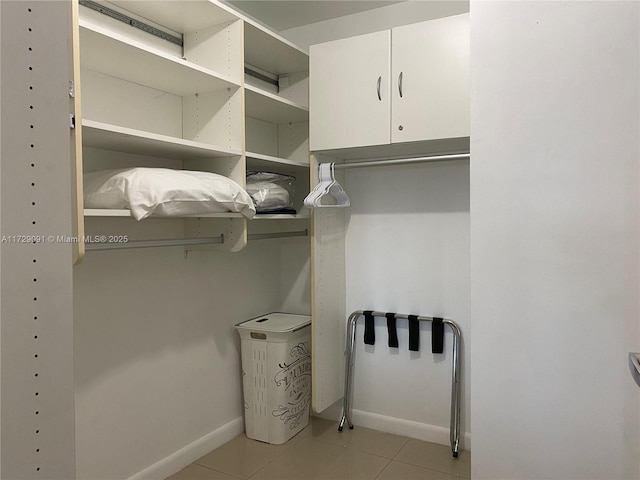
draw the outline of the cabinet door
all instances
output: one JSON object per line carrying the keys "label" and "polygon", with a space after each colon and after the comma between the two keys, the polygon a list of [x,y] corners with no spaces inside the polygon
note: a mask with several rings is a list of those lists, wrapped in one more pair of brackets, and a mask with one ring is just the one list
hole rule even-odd
{"label": "cabinet door", "polygon": [[390,30],[314,45],[310,49],[310,150],[320,150],[371,145],[388,144],[390,140]]}
{"label": "cabinet door", "polygon": [[391,141],[395,143],[448,138],[465,137],[470,135],[469,118],[470,103],[469,64],[469,14],[465,14],[394,28],[392,32],[392,112]]}

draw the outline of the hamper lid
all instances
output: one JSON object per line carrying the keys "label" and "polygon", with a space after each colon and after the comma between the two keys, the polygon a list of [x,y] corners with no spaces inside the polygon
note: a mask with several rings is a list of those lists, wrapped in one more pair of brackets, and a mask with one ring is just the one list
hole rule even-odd
{"label": "hamper lid", "polygon": [[241,323],[236,325],[236,328],[255,331],[272,332],[289,332],[310,324],[312,318],[307,315],[301,315],[281,313],[270,313]]}

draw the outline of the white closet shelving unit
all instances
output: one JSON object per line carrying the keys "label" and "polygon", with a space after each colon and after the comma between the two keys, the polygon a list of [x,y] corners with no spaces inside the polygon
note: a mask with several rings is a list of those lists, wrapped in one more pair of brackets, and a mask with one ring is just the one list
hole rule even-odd
{"label": "white closet shelving unit", "polygon": [[[296,46],[220,2],[141,1],[81,2],[79,27],[80,77],[74,88],[82,100],[81,119],[75,119],[82,132],[83,172],[135,166],[147,166],[208,171],[226,176],[244,187],[247,170],[258,170],[287,174],[296,177],[296,215],[257,215],[254,220],[268,220],[274,231],[281,232],[288,224],[277,220],[309,220],[309,214],[301,211],[303,199],[309,189],[308,122],[308,55]],[[182,223],[185,237],[203,237],[224,234],[225,244],[205,247],[237,252],[246,245],[250,221],[235,213],[182,217],[173,221]],[[131,215],[128,210],[86,209],[87,235],[100,230],[100,217],[121,218],[118,228],[126,232]],[[131,19],[133,26],[124,22],[121,18]]]}
{"label": "white closet shelving unit", "polygon": [[245,45],[245,107],[247,171],[268,171],[290,175],[296,178],[296,197],[294,205],[299,214],[278,216],[268,215],[257,215],[262,219],[309,219],[309,214],[303,207],[302,201],[309,189],[309,122],[308,91],[309,63],[307,54],[285,39],[273,35],[259,25],[252,23],[245,23],[244,41]]}

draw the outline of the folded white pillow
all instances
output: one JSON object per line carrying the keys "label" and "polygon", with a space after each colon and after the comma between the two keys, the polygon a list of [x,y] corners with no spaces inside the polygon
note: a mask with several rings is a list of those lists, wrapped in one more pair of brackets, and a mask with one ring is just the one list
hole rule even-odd
{"label": "folded white pillow", "polygon": [[88,173],[84,175],[84,208],[111,209],[122,209],[129,208],[136,219],[140,220],[154,214],[164,216],[180,216],[212,213],[237,212],[248,218],[252,218],[256,212],[252,199],[237,183],[226,177],[208,172],[137,167],[133,168]]}

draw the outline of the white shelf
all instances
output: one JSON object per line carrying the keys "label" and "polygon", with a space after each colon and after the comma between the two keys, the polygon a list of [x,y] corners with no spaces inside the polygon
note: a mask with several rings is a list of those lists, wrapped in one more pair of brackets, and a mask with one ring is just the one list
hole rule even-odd
{"label": "white shelf", "polygon": [[[107,217],[134,218],[129,209],[84,209],[84,217]],[[167,216],[152,216],[148,219],[204,218],[244,218],[240,213],[227,212],[229,213],[216,213],[189,215],[177,217]],[[311,218],[309,214],[256,214],[252,220],[302,220]]]}
{"label": "white shelf", "polygon": [[384,145],[344,148],[339,149],[319,150],[315,151],[316,155],[322,160],[325,155],[333,161],[336,159],[347,160],[370,160],[419,156],[435,155],[451,153],[468,153],[470,148],[470,137],[462,137],[458,138],[442,139],[423,141],[399,143]]}
{"label": "white shelf", "polygon": [[180,96],[217,91],[223,89],[240,87],[237,83],[228,80],[221,74],[169,54],[86,21],[80,20],[81,67],[82,67]]}
{"label": "white shelf", "polygon": [[294,44],[261,26],[249,21],[245,25],[245,62],[277,75],[289,73],[308,71],[308,65],[309,59],[308,54]]}
{"label": "white shelf", "polygon": [[236,156],[241,155],[241,151],[219,147],[207,144],[149,132],[83,119],[82,123],[83,133],[83,145],[104,149],[182,160],[198,159],[225,156]]}
{"label": "white shelf", "polygon": [[153,2],[146,0],[111,0],[110,3],[163,26],[180,33],[190,32],[214,25],[230,22],[238,19],[238,16],[231,12],[229,8],[212,1],[203,0],[197,1],[171,0],[164,0],[160,2]]}
{"label": "white shelf", "polygon": [[247,170],[261,170],[271,168],[273,168],[274,164],[278,166],[296,169],[309,169],[309,163],[308,163],[277,157],[250,152],[246,152],[247,164]]}
{"label": "white shelf", "polygon": [[297,215],[289,214],[258,214],[253,217],[252,221],[253,220],[306,220],[310,219],[310,214],[295,214]]}
{"label": "white shelf", "polygon": [[[84,217],[127,217],[134,218],[132,215],[130,210],[126,209],[84,209]],[[202,214],[179,216],[181,217],[153,215],[148,218],[155,219],[167,219],[190,218],[244,218],[240,213],[225,212],[223,213],[216,213]]]}
{"label": "white shelf", "polygon": [[308,106],[301,105],[284,98],[251,85],[245,84],[245,101],[246,115],[248,116],[272,123],[282,123],[308,121],[309,117],[309,110]]}

